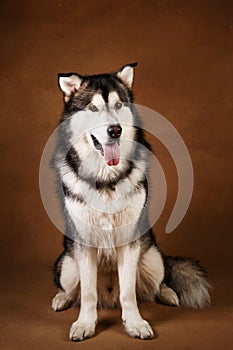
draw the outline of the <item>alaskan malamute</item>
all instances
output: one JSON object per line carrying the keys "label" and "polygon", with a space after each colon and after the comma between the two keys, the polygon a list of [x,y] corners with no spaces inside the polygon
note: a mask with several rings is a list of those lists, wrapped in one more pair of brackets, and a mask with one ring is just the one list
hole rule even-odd
{"label": "alaskan malamute", "polygon": [[97,321],[97,306],[112,308],[121,305],[123,322],[128,335],[142,339],[152,339],[154,334],[148,322],[141,317],[137,306],[137,302],[151,302],[157,299],[164,304],[177,306],[180,304],[196,308],[205,306],[210,302],[208,278],[207,274],[198,263],[190,259],[164,256],[160,251],[148,222],[147,205],[149,188],[147,178],[149,162],[148,153],[150,146],[145,140],[143,131],[140,127],[140,119],[133,104],[132,84],[135,64],[128,64],[115,73],[84,76],[74,73],[58,75],[59,85],[64,94],[64,111],[59,130],[59,140],[53,161],[58,175],[58,186],[60,190],[66,223],[66,234],[64,238],[64,250],[57,260],[54,267],[54,278],[59,290],[52,302],[52,306],[55,311],[60,311],[72,305],[80,305],[79,316],[70,329],[70,340],[79,341],[94,335]]}

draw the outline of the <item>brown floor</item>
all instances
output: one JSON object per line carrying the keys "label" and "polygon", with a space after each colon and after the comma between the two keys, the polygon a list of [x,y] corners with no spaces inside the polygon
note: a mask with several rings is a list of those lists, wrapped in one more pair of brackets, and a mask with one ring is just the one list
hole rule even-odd
{"label": "brown floor", "polygon": [[[0,343],[2,349],[66,349],[70,348],[137,349],[233,349],[232,268],[233,264],[232,205],[232,83],[233,79],[232,16],[232,1],[222,0],[202,0],[113,1],[101,0],[88,2],[72,0],[41,1],[9,0],[0,4],[1,48],[0,64],[1,74],[0,84],[1,100],[0,138],[1,156],[1,203],[2,225],[0,266],[1,284],[1,332]],[[171,308],[156,304],[141,307],[142,314],[149,320],[158,333],[156,340],[145,342],[129,338],[123,331],[120,321],[120,311],[101,311],[97,336],[80,344],[68,342],[68,333],[71,322],[77,317],[77,309],[55,314],[50,307],[51,299],[55,292],[51,275],[52,263],[61,250],[61,235],[49,220],[40,200],[38,184],[38,171],[41,154],[48,138],[56,126],[62,110],[62,97],[57,85],[57,73],[75,71],[84,74],[115,70],[127,63],[139,61],[135,76],[135,95],[137,103],[155,109],[167,118],[177,129],[187,145],[194,166],[195,184],[192,201],[186,216],[177,229],[169,235],[163,233],[178,191],[175,167],[166,149],[156,139],[151,139],[154,150],[166,174],[168,186],[168,197],[164,212],[155,226],[158,241],[163,251],[169,254],[178,254],[197,257],[206,266],[211,275],[214,288],[212,295],[212,305],[208,310],[196,311],[183,308]]]}
{"label": "brown floor", "polygon": [[62,312],[55,313],[51,308],[51,298],[55,293],[56,289],[52,285],[50,272],[46,264],[28,266],[8,267],[7,271],[1,285],[2,289],[1,299],[3,307],[1,309],[1,349],[72,349],[76,348],[87,349],[130,349],[161,349],[165,350],[174,349],[194,350],[215,349],[232,350],[233,334],[232,330],[233,314],[232,299],[233,291],[231,279],[219,269],[213,271],[212,280],[216,290],[212,293],[213,301],[212,306],[205,310],[194,310],[181,307],[168,307],[156,303],[140,307],[143,317],[149,321],[157,334],[156,339],[145,341],[130,338],[124,331],[120,319],[120,310],[100,310],[96,336],[81,343],[73,343],[69,341],[68,336],[71,323],[77,318],[78,310],[73,308]]}

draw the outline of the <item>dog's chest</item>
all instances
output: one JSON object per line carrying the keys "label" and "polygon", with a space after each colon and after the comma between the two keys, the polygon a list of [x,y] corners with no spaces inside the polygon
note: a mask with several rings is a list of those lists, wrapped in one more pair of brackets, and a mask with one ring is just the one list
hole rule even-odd
{"label": "dog's chest", "polygon": [[84,201],[78,201],[74,198],[67,197],[65,200],[66,206],[74,222],[79,220],[95,228],[115,229],[130,224],[139,217],[144,205],[146,196],[144,187],[137,191],[133,188],[129,189],[123,188],[123,186],[116,186],[112,188],[102,189],[89,189],[89,190]]}
{"label": "dog's chest", "polygon": [[87,245],[102,248],[109,248],[127,244],[138,238],[137,228],[139,219],[143,210],[146,197],[146,192],[143,186],[139,189],[132,187],[124,188],[124,186],[115,186],[115,190],[99,190],[91,188],[85,192],[85,196],[84,200],[77,200],[75,196],[69,196],[65,197],[65,202],[66,208],[73,222],[76,229],[77,238]]}

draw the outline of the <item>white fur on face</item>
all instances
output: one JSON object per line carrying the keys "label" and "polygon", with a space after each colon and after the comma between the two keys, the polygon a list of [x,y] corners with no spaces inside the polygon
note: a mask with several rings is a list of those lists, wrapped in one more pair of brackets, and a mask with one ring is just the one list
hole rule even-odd
{"label": "white fur on face", "polygon": [[111,108],[112,106],[113,108],[113,106],[116,102],[120,101],[120,100],[119,96],[117,92],[113,91],[114,92],[110,92],[108,98],[108,102]]}
{"label": "white fur on face", "polygon": [[[94,105],[100,110],[105,106],[105,102],[102,96],[103,95],[96,93],[98,94],[94,94],[92,100],[91,99],[91,104]],[[94,111],[93,113],[95,113]]]}
{"label": "white fur on face", "polygon": [[109,93],[108,101],[109,102],[107,107],[101,94],[95,93],[92,99],[91,104],[96,106],[98,109],[96,112],[88,109],[75,113],[71,118],[70,128],[71,130],[71,137],[70,141],[78,153],[81,160],[89,162],[91,158],[92,167],[88,166],[89,170],[93,169],[93,173],[96,168],[98,172],[101,167],[106,168],[106,176],[108,177],[110,173],[115,171],[115,167],[109,167],[106,163],[103,156],[100,151],[95,149],[91,135],[93,135],[102,145],[109,142],[109,137],[107,131],[108,126],[112,124],[120,124],[122,128],[122,133],[120,139],[120,162],[116,167],[119,171],[123,162],[130,160],[132,151],[135,145],[134,144],[135,128],[133,127],[134,119],[129,107],[124,105],[119,110],[115,109],[115,103],[120,101],[119,95],[114,91]]}

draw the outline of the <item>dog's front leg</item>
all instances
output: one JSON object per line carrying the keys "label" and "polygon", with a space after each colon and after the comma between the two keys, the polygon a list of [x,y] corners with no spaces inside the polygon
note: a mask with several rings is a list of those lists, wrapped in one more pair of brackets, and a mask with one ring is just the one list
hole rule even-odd
{"label": "dog's front leg", "polygon": [[80,273],[81,302],[80,311],[78,319],[72,325],[70,332],[70,339],[74,341],[79,341],[89,337],[94,336],[97,318],[97,254],[96,249],[87,247],[84,247],[79,250],[78,255],[78,262]]}
{"label": "dog's front leg", "polygon": [[143,320],[139,312],[137,304],[136,295],[136,276],[139,257],[140,250],[140,246],[136,244],[131,246],[127,245],[118,248],[118,270],[120,290],[120,299],[122,310],[122,319],[125,326],[126,330],[131,336],[142,339],[149,339],[153,338],[154,334],[152,329],[147,321]]}

